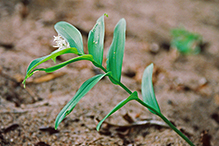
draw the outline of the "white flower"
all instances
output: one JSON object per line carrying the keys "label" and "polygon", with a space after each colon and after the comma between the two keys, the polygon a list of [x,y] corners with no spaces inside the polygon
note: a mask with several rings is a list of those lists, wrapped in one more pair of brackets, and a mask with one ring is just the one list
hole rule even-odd
{"label": "white flower", "polygon": [[64,40],[59,34],[58,36],[54,36],[54,42],[57,44],[52,47],[58,47],[58,49],[63,49],[70,48],[70,47],[69,43]]}

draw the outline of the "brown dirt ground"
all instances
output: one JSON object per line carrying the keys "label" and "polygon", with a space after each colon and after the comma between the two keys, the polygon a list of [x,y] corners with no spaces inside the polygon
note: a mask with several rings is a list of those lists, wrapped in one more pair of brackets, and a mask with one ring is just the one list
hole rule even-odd
{"label": "brown dirt ground", "polygon": [[[219,28],[219,0],[170,0],[166,1],[160,0],[129,0],[125,1],[115,0],[108,1],[94,0],[65,0],[61,1],[49,0],[0,0],[0,127],[0,145],[129,145],[170,146],[187,145],[172,129],[155,126],[140,126],[119,130],[114,126],[102,128],[101,133],[95,130],[97,123],[96,118],[101,119],[120,101],[129,95],[119,87],[112,85],[108,79],[101,80],[78,104],[73,111],[60,125],[57,132],[53,129],[56,116],[64,105],[70,100],[83,82],[95,74],[92,65],[87,62],[78,62],[59,70],[51,75],[55,78],[47,82],[35,83],[37,79],[47,74],[43,72],[37,73],[28,80],[27,88],[23,89],[21,82],[25,75],[26,69],[31,60],[48,54],[53,51],[53,36],[57,35],[53,28],[54,24],[61,20],[70,22],[81,30],[83,37],[85,50],[87,50],[87,34],[101,15],[108,12],[109,17],[105,19],[106,30],[105,47],[105,56],[111,42],[114,28],[119,19],[125,18],[127,22],[127,39],[124,60],[122,82],[129,87],[132,91],[137,90],[140,96],[140,81],[144,68],[152,62],[155,64],[154,83],[155,92],[163,114],[167,117],[193,141],[195,145],[219,145]],[[189,30],[201,34],[206,45],[201,53],[195,56],[179,56],[173,50],[169,49],[170,35],[170,29],[182,26]],[[128,124],[122,117],[127,112],[134,120],[149,119],[161,120],[136,102],[131,102],[109,118],[107,122],[118,125]],[[150,48],[158,45],[159,49],[155,55],[150,52]],[[75,56],[65,55],[58,58],[59,62]],[[41,66],[53,65],[53,61],[49,61]],[[135,73],[131,77],[130,73]]]}

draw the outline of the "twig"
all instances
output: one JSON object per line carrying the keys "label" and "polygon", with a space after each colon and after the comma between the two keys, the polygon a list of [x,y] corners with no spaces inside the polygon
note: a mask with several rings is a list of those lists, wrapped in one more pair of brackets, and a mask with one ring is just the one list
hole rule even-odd
{"label": "twig", "polygon": [[28,112],[30,111],[0,111],[0,114],[23,114]]}
{"label": "twig", "polygon": [[88,145],[94,144],[96,141],[103,139],[103,137],[100,137],[88,143]]}
{"label": "twig", "polygon": [[[169,128],[169,126],[165,123],[161,121],[155,120],[146,120],[142,121],[137,121],[130,124],[124,125],[120,125],[112,124],[108,122],[105,121],[103,122],[110,126],[123,128],[127,128],[135,126],[160,126],[165,128]],[[95,119],[99,122],[100,120],[97,118]]]}

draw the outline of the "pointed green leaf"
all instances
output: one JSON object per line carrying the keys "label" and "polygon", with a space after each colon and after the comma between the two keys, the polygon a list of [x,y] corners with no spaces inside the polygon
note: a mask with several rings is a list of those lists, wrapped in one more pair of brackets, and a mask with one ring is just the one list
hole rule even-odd
{"label": "pointed green leaf", "polygon": [[96,128],[98,132],[100,128],[105,119],[107,118],[118,110],[122,107],[127,103],[132,100],[136,100],[136,98],[138,98],[137,92],[135,90],[130,96],[122,101],[113,108],[99,123],[98,124]]}
{"label": "pointed green leaf", "polygon": [[102,65],[103,56],[104,40],[104,35],[105,31],[104,24],[104,15],[100,17],[97,21],[93,28],[89,33],[88,38],[88,48],[89,54],[93,55],[94,61],[95,61],[99,64]]}
{"label": "pointed green leaf", "polygon": [[54,27],[58,34],[60,35],[69,43],[70,47],[73,47],[77,48],[78,52],[80,55],[84,54],[83,47],[82,35],[81,34],[79,31],[79,30],[69,23],[67,22],[61,21],[57,23],[56,23]]}
{"label": "pointed green leaf", "polygon": [[[151,64],[145,69],[142,80],[142,85],[141,87],[143,100],[144,102],[152,107],[158,112],[160,113],[160,109],[155,96],[152,80],[153,68],[153,64]],[[149,109],[149,111],[150,111],[155,114],[157,114],[152,111],[152,110]]]}
{"label": "pointed green leaf", "polygon": [[48,68],[41,68],[33,70],[31,73],[33,73],[37,71],[45,71],[46,73],[50,73],[55,71],[71,63],[78,61],[84,60],[93,61],[93,56],[89,54],[87,54],[73,58],[61,63]]}
{"label": "pointed green leaf", "polygon": [[90,91],[95,84],[105,76],[108,74],[100,74],[98,75],[97,75],[89,79],[82,84],[82,85],[71,100],[70,100],[60,112],[56,118],[55,124],[55,128],[56,130],[58,126],[61,122],[74,108],[81,98],[85,96],[86,95],[88,91]]}
{"label": "pointed green leaf", "polygon": [[27,69],[25,78],[23,82],[22,82],[25,86],[25,82],[28,77],[32,76],[33,73],[32,72],[34,68],[43,63],[51,59],[53,59],[55,62],[55,58],[58,56],[69,53],[78,54],[77,49],[75,48],[66,48],[68,49],[56,50],[49,55],[39,58],[36,59],[32,61],[29,65]]}
{"label": "pointed green leaf", "polygon": [[[108,52],[107,57],[107,70],[112,72],[112,75],[116,81],[117,80],[119,83],[121,78],[122,65],[123,61],[123,57],[125,45],[125,39],[126,23],[125,19],[121,19],[117,24],[114,31],[113,40]],[[118,84],[115,81],[110,78],[113,83],[116,84]]]}

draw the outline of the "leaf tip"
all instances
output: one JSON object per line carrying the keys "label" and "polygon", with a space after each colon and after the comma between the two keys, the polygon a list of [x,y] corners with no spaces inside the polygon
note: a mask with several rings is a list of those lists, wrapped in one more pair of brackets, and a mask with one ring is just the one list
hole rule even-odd
{"label": "leaf tip", "polygon": [[68,23],[64,21],[61,21],[57,22],[54,26],[55,29],[57,29],[57,28],[60,24],[64,24]]}
{"label": "leaf tip", "polygon": [[154,64],[152,63],[147,67],[154,67]]}
{"label": "leaf tip", "polygon": [[56,118],[55,123],[55,129],[56,131],[61,121],[60,120]]}
{"label": "leaf tip", "polygon": [[104,13],[104,16],[108,17],[108,14],[106,13]]}
{"label": "leaf tip", "polygon": [[53,60],[53,61],[56,65],[56,57],[55,57],[51,59]]}
{"label": "leaf tip", "polygon": [[24,88],[26,88],[26,82],[25,84],[26,80],[25,78],[22,83]]}
{"label": "leaf tip", "polygon": [[98,124],[96,128],[97,131],[99,131],[101,126],[103,122],[103,120],[101,120]]}
{"label": "leaf tip", "polygon": [[126,24],[126,22],[125,18],[123,18],[119,20],[121,21],[119,22]]}

